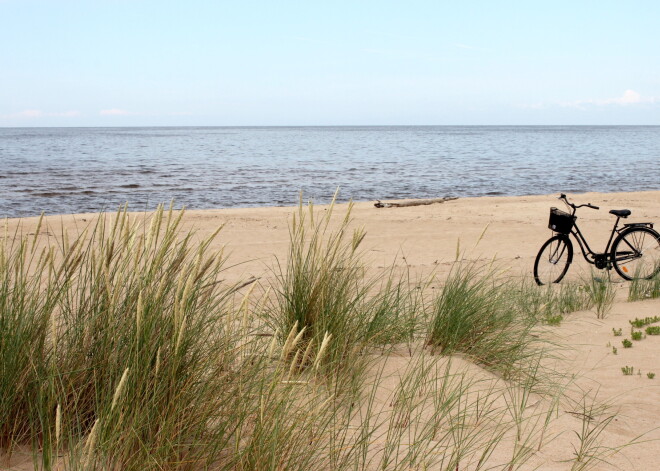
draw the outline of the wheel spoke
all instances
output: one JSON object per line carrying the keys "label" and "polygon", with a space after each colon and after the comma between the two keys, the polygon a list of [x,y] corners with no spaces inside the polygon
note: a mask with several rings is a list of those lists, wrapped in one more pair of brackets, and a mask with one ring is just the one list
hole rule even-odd
{"label": "wheel spoke", "polygon": [[546,242],[540,251],[535,262],[534,271],[535,279],[538,284],[547,284],[559,282],[564,275],[572,258],[572,251],[565,238],[555,237]]}
{"label": "wheel spoke", "polygon": [[660,271],[660,241],[654,231],[646,228],[636,228],[620,236],[615,243],[613,249],[613,259],[617,272],[623,277],[627,279],[642,278],[650,278]]}

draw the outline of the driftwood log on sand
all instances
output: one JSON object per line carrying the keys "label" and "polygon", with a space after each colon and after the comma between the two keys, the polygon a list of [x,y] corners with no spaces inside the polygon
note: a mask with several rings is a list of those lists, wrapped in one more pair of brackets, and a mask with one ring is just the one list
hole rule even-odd
{"label": "driftwood log on sand", "polygon": [[443,197],[445,198],[424,199],[407,201],[398,203],[395,202],[391,203],[387,202],[383,203],[379,200],[373,205],[377,208],[383,208],[404,207],[424,205],[429,205],[438,203],[442,203],[453,200],[457,199],[457,197]]}

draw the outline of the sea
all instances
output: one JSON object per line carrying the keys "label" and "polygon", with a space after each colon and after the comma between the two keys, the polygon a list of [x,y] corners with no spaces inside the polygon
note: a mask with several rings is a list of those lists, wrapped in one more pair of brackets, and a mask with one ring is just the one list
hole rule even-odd
{"label": "sea", "polygon": [[329,127],[143,127],[121,128],[0,128],[0,217],[26,217],[34,215],[113,211],[126,202],[133,211],[153,210],[160,202],[193,209],[295,205],[302,191],[303,199],[326,204],[338,188],[340,201],[369,201],[393,199],[544,194],[660,190],[660,126],[337,126]]}

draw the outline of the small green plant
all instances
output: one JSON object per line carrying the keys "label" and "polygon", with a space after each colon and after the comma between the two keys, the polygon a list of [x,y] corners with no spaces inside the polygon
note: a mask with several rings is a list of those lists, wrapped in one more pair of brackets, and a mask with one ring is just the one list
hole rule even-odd
{"label": "small green plant", "polygon": [[544,320],[547,325],[556,326],[561,325],[559,324],[563,321],[563,317],[560,313],[555,315],[548,315]]}
{"label": "small green plant", "polygon": [[613,335],[616,336],[622,336],[622,329],[620,328],[618,329],[612,328]]}
{"label": "small green plant", "polygon": [[630,366],[625,366],[621,368],[623,375],[627,376],[632,375],[633,375],[634,371],[634,367]]}
{"label": "small green plant", "polygon": [[576,283],[567,283],[560,286],[559,292],[555,294],[554,298],[555,304],[560,313],[567,313],[581,310],[588,309],[592,306],[592,301],[589,295],[584,288],[584,287]]}
{"label": "small green plant", "polygon": [[656,374],[652,372],[648,372],[647,375],[648,379],[654,379],[655,375]]}
{"label": "small green plant", "polygon": [[660,335],[660,326],[648,326],[645,330],[646,334],[649,335]]}
{"label": "small green plant", "polygon": [[633,344],[632,343],[629,339],[624,339],[622,342],[624,348],[631,348]]}
{"label": "small green plant", "polygon": [[619,354],[618,353],[618,351],[616,347],[612,347],[612,353],[615,355]]}
{"label": "small green plant", "polygon": [[660,322],[660,316],[656,316],[652,317],[646,317],[642,319],[638,318],[636,318],[633,320],[629,320],[629,322],[633,327],[640,328],[649,325],[653,323]]}
{"label": "small green plant", "polygon": [[602,279],[592,274],[589,281],[585,283],[584,287],[596,309],[597,318],[603,320],[612,307],[616,293],[612,284],[609,279]]}
{"label": "small green plant", "polygon": [[633,331],[631,334],[631,339],[637,341],[642,340],[643,336],[643,335],[642,331]]}

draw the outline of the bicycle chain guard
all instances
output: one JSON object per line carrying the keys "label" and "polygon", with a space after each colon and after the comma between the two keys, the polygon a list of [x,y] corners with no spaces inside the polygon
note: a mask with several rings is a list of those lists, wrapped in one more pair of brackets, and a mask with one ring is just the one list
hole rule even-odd
{"label": "bicycle chain guard", "polygon": [[594,258],[594,263],[597,269],[603,269],[607,268],[608,270],[612,268],[611,264],[608,258],[608,254],[596,254]]}

